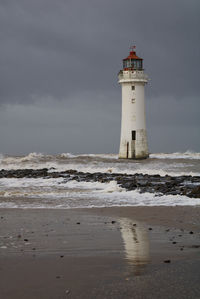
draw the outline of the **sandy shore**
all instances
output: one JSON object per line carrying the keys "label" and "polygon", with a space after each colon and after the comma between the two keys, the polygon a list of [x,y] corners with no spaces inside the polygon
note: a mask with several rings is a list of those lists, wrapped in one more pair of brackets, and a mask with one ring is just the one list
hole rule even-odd
{"label": "sandy shore", "polygon": [[0,299],[27,299],[38,298],[42,299],[71,298],[139,298],[143,299],[150,298],[200,298],[200,207],[136,207],[132,208],[114,208],[74,210],[20,209],[0,209]]}

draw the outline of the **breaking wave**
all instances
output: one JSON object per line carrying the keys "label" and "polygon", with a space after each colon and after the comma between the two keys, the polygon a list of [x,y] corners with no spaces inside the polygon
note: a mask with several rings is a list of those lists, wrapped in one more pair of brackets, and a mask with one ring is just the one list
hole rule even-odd
{"label": "breaking wave", "polygon": [[132,174],[139,173],[152,175],[157,174],[164,176],[167,174],[173,176],[187,175],[198,176],[200,175],[200,153],[193,153],[188,151],[184,153],[177,153],[167,154],[163,153],[155,154],[151,154],[149,159],[139,161],[119,159],[116,154],[83,154],[77,155],[70,153],[65,153],[54,155],[49,155],[41,153],[31,153],[25,156],[18,156],[0,155],[0,169],[12,170],[19,169],[37,169],[46,168],[50,171],[63,171],[71,169],[79,171],[92,173],[96,172],[115,173],[123,173]]}
{"label": "breaking wave", "polygon": [[165,159],[192,159],[199,160],[200,158],[200,153],[189,151],[188,151],[181,153],[182,152],[168,153],[160,153],[150,154],[150,158]]}
{"label": "breaking wave", "polygon": [[118,159],[118,155],[116,154],[77,154],[77,155],[70,153],[63,153],[57,156],[60,156],[62,158],[74,158],[89,157],[95,158],[110,159]]}

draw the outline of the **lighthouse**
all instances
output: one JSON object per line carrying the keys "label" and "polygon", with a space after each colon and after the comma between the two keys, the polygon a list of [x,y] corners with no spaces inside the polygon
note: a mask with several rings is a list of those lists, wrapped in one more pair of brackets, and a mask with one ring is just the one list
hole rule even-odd
{"label": "lighthouse", "polygon": [[122,92],[122,103],[121,126],[121,138],[120,143],[119,158],[130,159],[144,159],[148,157],[148,151],[147,138],[146,127],[145,104],[145,100],[144,87],[148,80],[148,76],[144,73],[143,64],[143,59],[137,56],[135,50],[135,46],[133,46],[127,58],[123,59],[123,69],[119,71],[118,77]]}

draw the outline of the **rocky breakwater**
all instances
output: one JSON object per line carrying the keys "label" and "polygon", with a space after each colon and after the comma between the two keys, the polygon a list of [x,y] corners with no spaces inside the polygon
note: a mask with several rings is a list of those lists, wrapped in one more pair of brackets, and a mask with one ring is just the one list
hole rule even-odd
{"label": "rocky breakwater", "polygon": [[200,176],[168,176],[170,175],[162,176],[158,175],[138,174],[137,173],[132,175],[127,174],[111,173],[103,173],[99,172],[93,173],[83,172],[79,172],[75,170],[70,170],[58,172],[53,169],[42,168],[44,169],[28,169],[8,170],[0,169],[0,178],[46,178],[44,179],[53,178],[63,178],[63,183],[67,182],[71,180],[75,180],[79,182],[83,181],[88,182],[99,182],[106,183],[114,180],[123,188],[128,191],[137,190],[142,193],[146,192],[155,193],[161,195],[185,195],[192,198],[200,198]]}

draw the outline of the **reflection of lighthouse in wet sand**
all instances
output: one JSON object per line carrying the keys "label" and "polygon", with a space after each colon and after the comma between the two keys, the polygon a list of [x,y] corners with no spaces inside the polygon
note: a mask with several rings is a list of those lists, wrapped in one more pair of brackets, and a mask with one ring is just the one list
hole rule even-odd
{"label": "reflection of lighthouse in wet sand", "polygon": [[148,263],[150,258],[149,253],[149,242],[147,233],[145,229],[141,228],[138,223],[134,222],[134,223],[129,219],[125,218],[121,218],[119,222],[120,222],[121,230],[121,235],[123,240],[126,258],[129,264],[133,266],[133,268],[132,269],[135,275],[139,275],[144,265]]}
{"label": "reflection of lighthouse in wet sand", "polygon": [[137,56],[135,50],[135,46],[133,46],[131,51],[128,57],[123,60],[123,70],[120,70],[118,76],[120,85],[121,83],[122,93],[122,107],[121,130],[121,138],[120,145],[119,158],[143,159],[148,157],[147,135],[146,132],[145,106],[144,87],[148,79],[146,74],[144,74],[143,65],[143,59]]}

